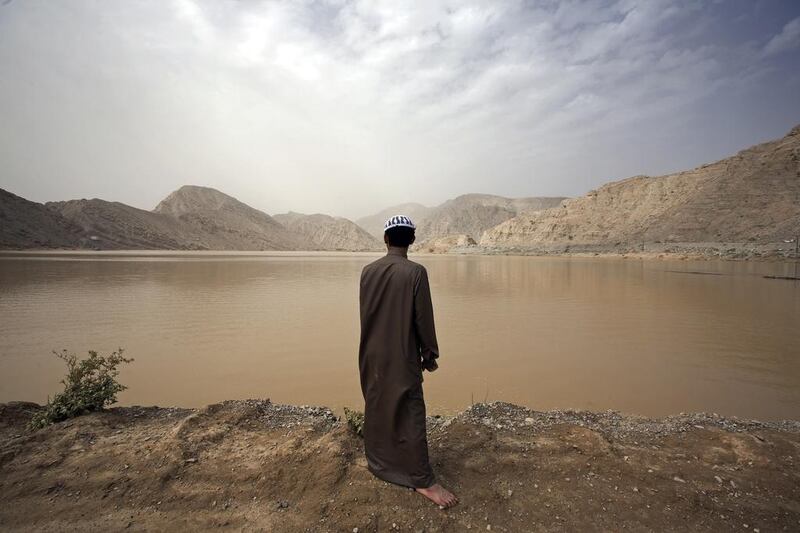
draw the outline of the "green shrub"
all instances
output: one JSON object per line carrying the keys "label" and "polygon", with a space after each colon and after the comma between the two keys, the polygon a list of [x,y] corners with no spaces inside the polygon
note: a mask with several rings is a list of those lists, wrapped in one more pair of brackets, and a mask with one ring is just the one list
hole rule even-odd
{"label": "green shrub", "polygon": [[61,352],[53,352],[56,356],[65,361],[68,370],[66,378],[60,382],[64,385],[64,391],[56,394],[47,404],[44,409],[36,413],[30,423],[31,429],[38,429],[63,420],[102,409],[106,406],[116,402],[116,394],[127,388],[119,383],[115,379],[119,372],[117,366],[123,363],[129,363],[134,360],[123,357],[123,349],[120,348],[107,356],[100,356],[96,351],[88,351],[88,358],[81,359],[65,350]]}
{"label": "green shrub", "polygon": [[353,411],[346,407],[344,409],[345,418],[351,430],[356,434],[361,437],[363,437],[364,414],[358,411]]}

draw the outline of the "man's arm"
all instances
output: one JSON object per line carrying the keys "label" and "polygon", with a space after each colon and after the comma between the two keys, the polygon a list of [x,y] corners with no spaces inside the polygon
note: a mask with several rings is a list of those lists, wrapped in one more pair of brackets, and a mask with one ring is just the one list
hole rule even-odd
{"label": "man's arm", "polygon": [[436,337],[432,302],[429,283],[426,268],[419,268],[414,287],[414,324],[422,367],[429,371],[434,371],[438,366],[436,360],[439,356],[438,344]]}

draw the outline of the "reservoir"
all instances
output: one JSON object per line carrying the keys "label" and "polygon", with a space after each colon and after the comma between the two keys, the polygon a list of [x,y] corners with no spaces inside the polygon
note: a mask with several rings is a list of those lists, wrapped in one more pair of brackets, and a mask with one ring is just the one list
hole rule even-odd
{"label": "reservoir", "polygon": [[[800,418],[800,282],[767,278],[763,276],[793,276],[794,264],[778,263],[624,259],[620,258],[408,254],[428,269],[441,357],[439,371],[423,375],[428,414],[452,414],[476,402],[501,400],[541,410],[575,408],[657,416],[698,411],[763,419]],[[122,346],[134,363],[122,366],[119,381],[130,388],[118,395],[119,404],[198,407],[228,399],[267,398],[280,403],[362,408],[357,361],[359,334],[358,293],[360,269],[383,253],[272,252],[254,253],[191,252],[13,253],[0,254],[0,402],[24,400],[42,403],[60,389],[66,366],[51,351],[65,348],[82,356],[90,349],[105,353]]]}

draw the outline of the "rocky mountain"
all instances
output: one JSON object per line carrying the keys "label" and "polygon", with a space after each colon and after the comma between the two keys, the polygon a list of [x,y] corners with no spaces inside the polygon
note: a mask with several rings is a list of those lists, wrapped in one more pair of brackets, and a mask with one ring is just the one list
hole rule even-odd
{"label": "rocky mountain", "polygon": [[218,250],[288,250],[309,249],[309,243],[301,236],[290,231],[272,217],[243,203],[236,199],[212,188],[186,185],[172,193],[155,207],[154,213],[168,215],[182,222],[194,230],[202,234],[208,248]]}
{"label": "rocky mountain", "polygon": [[382,242],[383,242],[384,222],[392,216],[400,214],[408,216],[418,227],[434,208],[428,207],[418,203],[405,203],[392,206],[382,210],[378,213],[357,219],[355,223]]}
{"label": "rocky mountain", "polygon": [[434,207],[429,207],[414,203],[397,205],[383,210],[371,216],[360,218],[356,222],[372,234],[382,240],[384,221],[393,215],[404,214],[410,217],[417,225],[416,238],[413,250],[432,249],[442,250],[449,243],[479,239],[484,231],[519,214],[557,206],[564,198],[533,197],[511,198],[486,194],[464,194]]}
{"label": "rocky mountain", "polygon": [[457,247],[461,248],[474,246],[478,243],[470,235],[462,234],[452,234],[441,237],[436,237],[430,238],[419,244],[414,243],[413,250],[431,253],[447,253],[453,248]]}
{"label": "rocky mountain", "polygon": [[432,209],[421,223],[417,223],[417,241],[421,244],[428,240],[453,235],[468,235],[478,240],[485,231],[524,212],[530,212],[553,207],[559,205],[564,197],[545,198],[541,197],[511,198],[486,194],[466,194],[447,201]]}
{"label": "rocky mountain", "polygon": [[77,248],[83,245],[83,234],[80,228],[72,224],[58,213],[50,210],[42,204],[27,200],[4,190],[0,189],[0,248]]}
{"label": "rocky mountain", "polygon": [[334,217],[323,214],[314,214],[308,215],[295,212],[273,215],[275,220],[294,233],[301,235],[311,243],[311,249],[320,250],[364,251],[379,250],[384,249],[384,244],[364,229],[348,219],[341,217]]}
{"label": "rocky mountain", "polygon": [[582,245],[631,247],[646,243],[779,243],[800,234],[800,125],[783,138],[748,148],[729,158],[694,169],[658,177],[638,176],[610,183],[579,198],[508,198],[485,194],[466,194],[430,208],[419,204],[401,204],[358,220],[361,227],[344,218],[290,212],[272,217],[214,189],[187,185],[170,194],[152,212],[98,199],[38,204],[0,189],[0,248],[186,249],[233,250],[382,250],[383,222],[393,214],[406,214],[417,222],[416,250],[442,252],[454,247],[475,249],[474,240],[489,254],[513,248],[542,249]]}
{"label": "rocky mountain", "polygon": [[486,232],[479,243],[487,247],[532,247],[551,244],[604,244],[658,242],[778,242],[800,234],[800,125],[783,138],[746,149],[732,157],[687,171],[658,177],[638,176],[604,185],[582,197],[564,201],[561,207],[520,215],[500,224]]}
{"label": "rocky mountain", "polygon": [[92,248],[103,249],[176,249],[180,250],[209,249],[208,244],[201,233],[172,216],[139,209],[117,202],[110,202],[98,199],[82,199],[57,202],[49,202],[45,205],[52,212],[58,214],[80,229],[84,238]]}
{"label": "rocky mountain", "polygon": [[140,249],[219,250],[376,250],[383,248],[382,243],[352,222],[343,218],[295,213],[280,215],[285,225],[268,215],[214,189],[195,186],[184,186],[168,196],[151,212],[123,204],[97,199],[84,199],[38,204],[0,190],[0,248],[43,248]]}

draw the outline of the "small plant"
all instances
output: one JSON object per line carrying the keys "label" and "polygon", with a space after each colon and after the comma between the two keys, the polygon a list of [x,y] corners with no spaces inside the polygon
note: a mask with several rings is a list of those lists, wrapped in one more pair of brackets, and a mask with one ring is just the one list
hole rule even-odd
{"label": "small plant", "polygon": [[64,385],[64,391],[56,394],[51,401],[49,397],[44,409],[36,413],[30,423],[32,429],[42,428],[54,423],[90,412],[102,410],[105,406],[115,403],[117,393],[128,388],[115,381],[119,371],[117,367],[123,363],[129,363],[134,360],[122,356],[124,349],[120,348],[107,356],[101,356],[95,351],[88,351],[88,358],[80,359],[65,349],[60,352],[53,352],[56,356],[65,361],[68,370],[66,378],[60,382]]}
{"label": "small plant", "polygon": [[364,414],[358,411],[351,410],[345,406],[344,410],[345,418],[347,422],[350,429],[358,436],[363,437]]}

